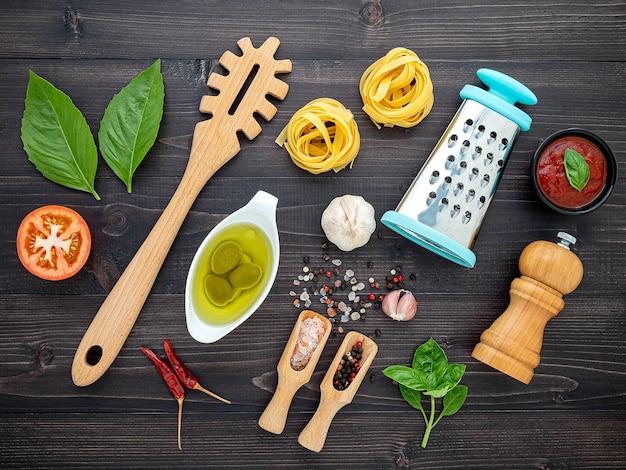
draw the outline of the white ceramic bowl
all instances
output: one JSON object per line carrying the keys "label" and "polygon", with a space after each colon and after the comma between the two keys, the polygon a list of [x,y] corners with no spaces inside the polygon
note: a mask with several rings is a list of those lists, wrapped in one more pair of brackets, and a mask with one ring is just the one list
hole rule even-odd
{"label": "white ceramic bowl", "polygon": [[[275,279],[279,263],[280,247],[276,219],[276,211],[278,200],[275,196],[260,190],[246,205],[223,220],[208,234],[199,247],[191,263],[186,282],[185,299],[186,320],[189,333],[197,341],[203,343],[212,343],[220,339],[232,331],[248,319],[261,305],[270,291]],[[235,320],[224,324],[212,324],[206,320],[206,313],[200,310],[220,307],[209,307],[207,302],[200,302],[196,300],[205,293],[194,291],[204,284],[194,281],[202,268],[201,263],[207,249],[212,241],[226,229],[234,225],[243,223],[251,225],[258,229],[267,237],[271,249],[269,267],[264,274],[260,282],[264,284],[243,312],[239,313]]]}

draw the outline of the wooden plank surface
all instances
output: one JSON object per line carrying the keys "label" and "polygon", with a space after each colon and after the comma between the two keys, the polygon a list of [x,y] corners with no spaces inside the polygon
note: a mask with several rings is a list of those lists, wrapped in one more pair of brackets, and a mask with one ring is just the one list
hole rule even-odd
{"label": "wooden plank surface", "polygon": [[[564,127],[582,127],[599,133],[615,151],[622,174],[626,163],[626,2],[558,2],[366,1],[262,2],[262,8],[245,1],[137,1],[71,2],[3,0],[0,10],[0,220],[0,461],[1,468],[194,468],[429,468],[586,469],[626,468],[626,192],[622,179],[608,202],[596,212],[578,217],[559,216],[543,206],[532,189],[528,168],[534,150],[547,135]],[[525,109],[533,118],[532,129],[520,135],[475,245],[477,264],[472,270],[455,265],[395,235],[380,223],[367,247],[347,254],[324,244],[320,214],[334,196],[362,194],[376,209],[377,218],[398,203],[460,104],[459,91],[466,83],[479,84],[474,72],[481,67],[495,68],[515,77],[535,91],[539,104]],[[207,79],[224,50],[236,51],[236,41],[248,35],[257,46],[269,35],[282,40],[276,57],[292,59],[294,71],[285,77],[291,88],[275,117],[252,143],[242,139],[242,151],[213,177],[192,207],[136,324],[113,367],[94,385],[76,388],[69,373],[76,348],[95,313],[174,193],[187,162],[194,124],[205,117],[197,110]],[[405,283],[420,301],[417,318],[407,324],[394,322],[373,308],[364,320],[343,325],[375,337],[380,351],[353,403],[337,413],[322,453],[312,453],[296,443],[319,401],[319,383],[343,336],[331,336],[311,382],[296,394],[283,435],[271,435],[256,425],[276,386],[276,365],[299,312],[289,294],[307,256],[311,267],[326,267],[325,252],[362,276],[382,279],[393,266],[416,276]],[[95,185],[103,201],[46,181],[28,160],[19,137],[29,70],[34,70],[70,95],[95,133],[111,96],[157,58],[161,58],[166,96],[164,116],[157,141],[136,174],[131,195],[101,159]],[[198,244],[219,221],[243,205],[261,188],[279,197],[277,218],[282,251],[277,279],[264,305],[241,327],[213,345],[198,344],[188,334],[184,319],[184,290],[187,270]],[[524,246],[537,239],[553,240],[560,229],[579,237],[576,251],[586,268],[581,286],[565,298],[565,309],[546,327],[541,362],[530,385],[523,385],[469,357],[480,335],[507,307],[509,284],[519,273],[516,263]],[[428,64],[435,89],[435,105],[430,115],[414,129],[376,129],[362,110],[357,82],[368,65],[397,45],[412,49]],[[353,112],[362,136],[361,150],[351,170],[315,176],[299,170],[273,141],[292,114],[307,102],[322,95],[337,99]],[[64,204],[81,212],[93,233],[93,251],[83,271],[69,280],[53,283],[37,279],[23,269],[15,253],[15,232],[26,212],[46,204]],[[408,364],[416,347],[431,336],[443,346],[451,362],[467,364],[468,400],[460,412],[437,425],[426,450],[419,447],[424,426],[418,411],[409,407],[381,370],[391,364]],[[206,387],[234,401],[230,407],[196,392],[188,392],[183,417],[183,452],[176,449],[176,403],[138,347],[146,345],[160,352],[165,335]]]}

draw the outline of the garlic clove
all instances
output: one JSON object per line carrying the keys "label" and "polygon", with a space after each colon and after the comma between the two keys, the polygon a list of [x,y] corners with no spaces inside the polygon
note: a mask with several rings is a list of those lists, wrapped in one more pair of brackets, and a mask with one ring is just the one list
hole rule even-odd
{"label": "garlic clove", "polygon": [[375,212],[373,206],[366,201],[362,196],[352,195],[346,195],[333,199],[324,211],[321,220],[321,225],[328,240],[337,246],[341,251],[351,251],[365,245],[369,240],[376,227]]}
{"label": "garlic clove", "polygon": [[404,289],[399,289],[388,293],[383,300],[382,305],[382,309],[385,314],[396,321],[407,321],[412,319],[416,314],[418,303],[411,291]]}

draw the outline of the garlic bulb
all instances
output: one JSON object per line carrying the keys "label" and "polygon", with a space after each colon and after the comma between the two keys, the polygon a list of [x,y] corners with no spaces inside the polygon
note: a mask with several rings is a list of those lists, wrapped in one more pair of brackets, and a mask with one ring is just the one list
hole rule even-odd
{"label": "garlic bulb", "polygon": [[375,212],[374,208],[363,197],[354,195],[345,195],[333,199],[324,211],[321,220],[321,225],[329,241],[334,244],[342,251],[351,251],[365,245],[369,240],[376,227]]}

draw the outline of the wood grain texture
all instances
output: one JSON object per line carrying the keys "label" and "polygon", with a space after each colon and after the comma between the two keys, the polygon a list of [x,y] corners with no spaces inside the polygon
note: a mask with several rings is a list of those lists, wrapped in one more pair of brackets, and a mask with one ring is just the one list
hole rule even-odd
{"label": "wood grain texture", "polygon": [[[589,469],[626,468],[626,191],[622,177],[626,167],[626,5],[622,2],[564,2],[529,0],[518,3],[446,1],[265,1],[260,9],[245,1],[32,1],[4,0],[0,9],[0,221],[0,468],[247,468],[364,468]],[[500,70],[525,83],[538,97],[538,105],[525,109],[533,119],[532,128],[519,136],[474,247],[478,262],[472,270],[455,265],[393,234],[380,224],[366,248],[347,253],[320,248],[325,240],[319,221],[323,209],[336,195],[360,194],[375,207],[377,217],[395,207],[460,105],[459,90],[467,83],[479,85],[475,72],[480,66]],[[174,194],[187,164],[195,124],[206,117],[198,109],[210,72],[222,70],[218,57],[248,35],[255,45],[274,35],[282,41],[275,57],[293,61],[286,100],[272,100],[278,111],[253,142],[242,141],[242,150],[213,176],[191,207],[125,345],[107,373],[90,387],[78,388],[71,381],[72,358],[87,326]],[[277,364],[300,310],[293,306],[293,282],[305,265],[327,268],[323,255],[339,258],[362,278],[382,279],[399,264],[419,302],[417,318],[407,323],[394,322],[372,307],[364,320],[344,324],[346,331],[357,330],[375,338],[379,351],[353,402],[335,415],[322,451],[314,454],[296,442],[320,402],[319,384],[344,336],[333,330],[310,382],[296,392],[282,435],[265,432],[257,423],[277,387]],[[19,136],[29,70],[33,70],[70,95],[95,134],[109,99],[156,58],[161,58],[166,93],[164,116],[157,142],[135,174],[132,195],[101,160],[95,186],[103,201],[47,182],[27,159]],[[183,316],[186,273],[199,243],[219,221],[245,204],[260,189],[277,195],[281,256],[277,279],[265,303],[245,324],[213,345],[201,345],[189,337]],[[578,237],[575,252],[585,266],[582,283],[564,298],[564,309],[545,328],[540,362],[527,386],[470,358],[481,334],[507,309],[511,281],[519,276],[518,261],[523,248],[536,239],[554,241],[559,230]],[[566,127],[582,127],[602,135],[617,156],[620,175],[614,194],[599,211],[577,217],[557,215],[542,205],[532,188],[528,169],[535,148],[550,133]],[[414,50],[430,68],[436,102],[429,116],[414,129],[376,129],[362,110],[357,84],[364,69],[397,45]],[[336,98],[353,112],[361,133],[361,150],[351,170],[315,176],[298,169],[274,140],[294,112],[318,96]],[[21,267],[15,251],[15,234],[21,220],[31,209],[51,203],[69,205],[88,221],[93,235],[93,250],[85,269],[67,281],[52,283],[35,278]],[[431,336],[443,346],[450,361],[468,365],[462,382],[469,387],[468,401],[456,415],[444,418],[434,430],[426,450],[419,447],[424,427],[419,413],[404,402],[396,386],[381,374],[384,366],[409,363],[416,347]],[[228,406],[197,391],[188,391],[183,415],[182,452],[176,448],[176,403],[139,346],[159,348],[165,335],[204,386],[234,402]]]}

